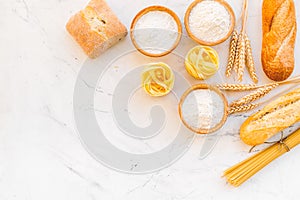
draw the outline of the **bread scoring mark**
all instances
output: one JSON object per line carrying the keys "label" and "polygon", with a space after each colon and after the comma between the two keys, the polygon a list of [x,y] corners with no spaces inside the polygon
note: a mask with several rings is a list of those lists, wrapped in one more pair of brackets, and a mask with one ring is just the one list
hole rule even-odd
{"label": "bread scoring mark", "polygon": [[287,37],[286,37],[282,43],[282,44],[276,53],[276,55],[274,59],[275,60],[277,60],[278,59],[279,61],[279,57],[285,52],[283,52],[286,47],[292,38],[294,34],[295,28],[296,26],[294,25],[291,31]]}
{"label": "bread scoring mark", "polygon": [[271,17],[270,23],[263,18],[263,26],[266,26],[263,33],[262,54],[262,59],[263,69],[267,76],[271,79],[277,81],[281,81],[286,79],[290,76],[293,71],[294,67],[294,57],[293,53],[295,37],[297,26],[294,14],[295,12],[293,0],[282,0],[280,1],[276,1],[276,8],[269,8],[273,5],[268,5],[262,10],[271,9],[271,12],[266,11],[265,18]]}

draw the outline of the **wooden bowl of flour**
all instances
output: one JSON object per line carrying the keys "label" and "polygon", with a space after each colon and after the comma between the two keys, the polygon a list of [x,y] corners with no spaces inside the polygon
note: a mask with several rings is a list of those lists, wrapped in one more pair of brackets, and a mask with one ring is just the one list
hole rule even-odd
{"label": "wooden bowl of flour", "polygon": [[203,0],[195,0],[188,8],[185,15],[185,19],[184,23],[188,34],[193,40],[202,45],[210,46],[214,46],[223,42],[229,38],[233,31],[235,26],[235,16],[234,12],[232,8],[226,1],[222,0],[215,0],[211,1]]}
{"label": "wooden bowl of flour", "polygon": [[[179,103],[178,108],[179,113],[180,117],[181,120],[186,127],[192,131],[198,134],[207,134],[212,133],[218,130],[224,125],[227,120],[228,116],[228,112],[227,111],[229,106],[226,98],[222,92],[218,88],[211,85],[205,84],[199,84],[193,86],[186,91],[182,96]],[[200,90],[208,92],[215,95],[217,97],[214,101],[217,99],[220,105],[216,108],[214,108],[219,110],[214,117],[217,119],[216,122],[210,122],[210,126],[208,127],[199,127],[192,125],[191,121],[187,118],[185,113],[187,113],[191,114],[196,112],[200,112],[201,111],[194,108],[196,107],[192,107],[193,110],[186,110],[185,103],[189,98],[190,100],[190,94],[191,96],[193,92],[200,91]],[[197,117],[199,121],[205,121],[205,118],[201,118],[200,113],[198,117]],[[202,104],[203,102],[208,99],[202,98],[201,99]],[[193,103],[198,103],[197,101]],[[193,97],[196,98],[197,100],[197,97]],[[186,103],[189,104],[191,103]]]}
{"label": "wooden bowl of flour", "polygon": [[[133,44],[138,51],[147,56],[154,57],[161,57],[166,55],[172,52],[178,45],[181,39],[182,33],[182,26],[179,17],[171,10],[165,7],[161,6],[150,6],[140,11],[135,17],[132,22],[130,30],[130,36]],[[146,49],[148,44],[151,48]],[[155,48],[160,49],[155,51]],[[147,41],[151,39],[153,41]],[[144,43],[146,45],[141,45]],[[170,35],[170,38],[167,37]],[[157,39],[157,41],[154,40]]]}

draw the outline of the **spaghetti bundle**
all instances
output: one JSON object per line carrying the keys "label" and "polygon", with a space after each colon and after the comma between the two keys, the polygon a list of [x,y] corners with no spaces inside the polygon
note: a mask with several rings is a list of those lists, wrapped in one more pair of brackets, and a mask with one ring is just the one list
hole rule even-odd
{"label": "spaghetti bundle", "polygon": [[289,151],[300,143],[300,129],[299,129],[286,138],[280,141],[275,144],[251,157],[240,163],[230,168],[224,172],[224,175],[229,183],[234,186],[238,187],[254,175],[260,170],[277,158]]}

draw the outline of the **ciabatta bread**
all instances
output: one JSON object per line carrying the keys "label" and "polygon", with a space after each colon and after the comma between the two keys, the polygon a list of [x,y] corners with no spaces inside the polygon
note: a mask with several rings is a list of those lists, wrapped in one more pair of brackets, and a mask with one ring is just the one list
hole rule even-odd
{"label": "ciabatta bread", "polygon": [[263,33],[262,52],[261,57],[262,61],[263,69],[266,75],[271,79],[275,81],[282,81],[288,78],[292,74],[294,67],[294,50],[297,28],[296,20],[295,7],[293,0],[264,0],[262,10],[262,25]]}
{"label": "ciabatta bread", "polygon": [[258,145],[263,143],[276,134],[294,124],[300,120],[300,88],[299,88],[279,98],[272,102],[257,113],[249,117],[242,125],[240,129],[240,136],[243,142],[249,145]]}
{"label": "ciabatta bread", "polygon": [[91,0],[87,6],[69,19],[66,28],[68,31],[79,44],[85,52],[90,58],[95,58],[122,39],[127,35],[127,30],[104,0]]}

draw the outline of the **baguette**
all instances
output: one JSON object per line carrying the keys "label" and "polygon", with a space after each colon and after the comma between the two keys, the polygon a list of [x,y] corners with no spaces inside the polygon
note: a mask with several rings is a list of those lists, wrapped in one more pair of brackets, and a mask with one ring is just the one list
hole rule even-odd
{"label": "baguette", "polygon": [[243,123],[240,129],[240,136],[243,142],[249,145],[258,145],[263,143],[273,136],[277,133],[294,124],[300,120],[300,88],[299,88],[285,95],[280,97],[263,108],[262,110],[251,116]]}
{"label": "baguette", "polygon": [[282,81],[287,79],[292,73],[294,69],[294,51],[297,28],[295,9],[295,6],[293,0],[264,0],[262,8],[262,24],[263,34],[262,49],[261,58],[264,72],[271,80],[278,81]]}
{"label": "baguette", "polygon": [[127,34],[127,28],[123,25],[104,0],[91,0],[87,6],[69,19],[66,28],[68,31],[79,44],[87,55],[91,58],[95,58],[102,54],[102,53],[125,37]]}

